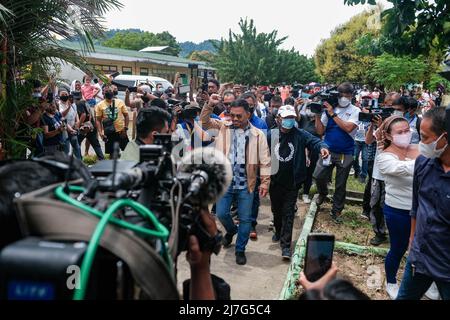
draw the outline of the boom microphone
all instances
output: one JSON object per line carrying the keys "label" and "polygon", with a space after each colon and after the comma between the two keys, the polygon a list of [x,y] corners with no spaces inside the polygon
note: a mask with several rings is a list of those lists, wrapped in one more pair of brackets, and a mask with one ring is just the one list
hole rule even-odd
{"label": "boom microphone", "polygon": [[231,183],[232,176],[231,163],[222,152],[210,147],[206,148],[199,148],[186,154],[182,159],[178,167],[178,172],[192,173],[191,184],[188,191],[195,200],[202,204],[210,204],[215,202],[224,195]]}

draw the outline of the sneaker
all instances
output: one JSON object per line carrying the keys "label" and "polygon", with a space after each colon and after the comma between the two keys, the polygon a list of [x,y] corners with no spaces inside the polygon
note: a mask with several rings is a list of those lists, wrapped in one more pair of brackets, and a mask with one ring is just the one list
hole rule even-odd
{"label": "sneaker", "polygon": [[386,283],[385,284],[386,288],[386,292],[387,292],[391,300],[395,300],[397,297],[399,291],[399,287],[398,284]]}
{"label": "sneaker", "polygon": [[374,246],[378,246],[382,244],[383,243],[387,242],[387,237],[384,235],[376,235],[375,237],[370,240],[370,244]]}
{"label": "sneaker", "polygon": [[431,300],[440,300],[440,295],[437,287],[435,282],[434,281],[428,290],[425,294],[426,297]]}
{"label": "sneaker", "polygon": [[356,175],[358,175],[352,167],[349,174],[350,175],[358,176]]}
{"label": "sneaker", "polygon": [[236,263],[239,265],[245,265],[247,262],[247,260],[244,252],[236,252]]}
{"label": "sneaker", "polygon": [[339,214],[331,213],[330,214],[331,218],[334,223],[338,224],[342,224],[343,222],[343,220],[341,219]]}
{"label": "sneaker", "polygon": [[319,206],[322,205],[325,200],[327,196],[325,195],[319,194],[316,200],[316,204]]}
{"label": "sneaker", "polygon": [[282,249],[282,258],[285,260],[290,260],[291,258],[291,252],[290,248],[286,248]]}
{"label": "sneaker", "polygon": [[309,195],[305,194],[304,194],[302,198],[304,203],[306,204],[310,204],[311,203],[311,199],[310,201]]}
{"label": "sneaker", "polygon": [[280,241],[280,236],[276,234],[275,233],[272,237],[272,242],[276,242],[275,243]]}
{"label": "sneaker", "polygon": [[250,233],[250,239],[255,240],[257,239],[257,233],[255,228],[253,227]]}
{"label": "sneaker", "polygon": [[222,240],[222,244],[225,248],[230,246],[233,240],[234,234],[232,234],[226,233]]}

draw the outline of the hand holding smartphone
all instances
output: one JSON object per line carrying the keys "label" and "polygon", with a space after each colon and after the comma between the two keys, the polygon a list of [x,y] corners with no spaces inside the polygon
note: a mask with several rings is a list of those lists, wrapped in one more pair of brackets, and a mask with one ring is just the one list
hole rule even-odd
{"label": "hand holding smartphone", "polygon": [[332,265],[334,247],[335,239],[334,235],[330,234],[325,234],[313,233],[308,236],[307,243],[304,267],[304,273],[309,282],[313,282],[317,281],[325,275]]}

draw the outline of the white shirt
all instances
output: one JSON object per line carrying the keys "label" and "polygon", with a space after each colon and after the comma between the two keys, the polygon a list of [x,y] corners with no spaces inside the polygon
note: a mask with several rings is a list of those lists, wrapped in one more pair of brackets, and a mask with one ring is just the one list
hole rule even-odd
{"label": "white shirt", "polygon": [[[357,126],[360,124],[359,123],[359,117],[360,109],[355,106],[351,104],[348,107],[344,108],[340,107],[336,107],[334,112],[336,113],[337,117],[344,121],[353,123]],[[322,124],[326,127],[328,123],[328,118],[326,113],[325,111],[322,115],[321,120]],[[356,133],[358,128],[359,127],[356,127],[349,135],[353,138],[355,138]]]}
{"label": "white shirt", "polygon": [[[73,103],[70,107],[70,110],[64,118],[67,120],[68,126],[69,124],[72,128],[75,126],[77,113],[76,105],[74,104]],[[62,102],[60,102],[59,107],[59,112],[62,113],[63,113],[63,111],[67,110],[68,107],[69,106]]]}
{"label": "white shirt", "polygon": [[100,101],[104,100],[103,91],[102,92],[102,87],[99,83],[95,84],[94,82],[94,86],[99,89],[99,92],[96,97],[97,100]]}
{"label": "white shirt", "polygon": [[413,180],[415,160],[408,160],[402,161],[395,154],[388,152],[381,152],[376,159],[379,170],[384,177],[386,194],[385,197],[385,203],[390,207],[403,210],[411,210],[412,206],[413,186]]}

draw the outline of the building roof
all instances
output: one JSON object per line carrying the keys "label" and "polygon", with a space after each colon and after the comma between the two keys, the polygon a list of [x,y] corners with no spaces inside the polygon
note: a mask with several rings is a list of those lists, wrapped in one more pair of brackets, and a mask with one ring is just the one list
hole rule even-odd
{"label": "building roof", "polygon": [[[94,47],[94,52],[86,52],[84,56],[98,59],[126,61],[131,62],[141,62],[152,63],[161,65],[187,68],[189,64],[197,64],[200,70],[205,68],[211,70],[215,69],[211,67],[205,62],[191,60],[174,56],[154,53],[114,48],[113,48],[96,45]],[[82,45],[78,42],[72,42],[64,40],[60,42],[64,47],[78,51],[82,51]]]}
{"label": "building roof", "polygon": [[147,47],[138,51],[142,52],[160,52],[168,48],[168,46],[151,46]]}

